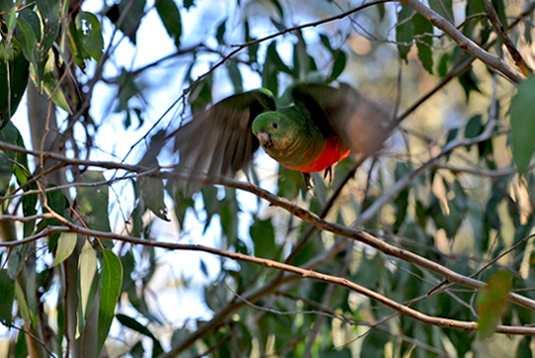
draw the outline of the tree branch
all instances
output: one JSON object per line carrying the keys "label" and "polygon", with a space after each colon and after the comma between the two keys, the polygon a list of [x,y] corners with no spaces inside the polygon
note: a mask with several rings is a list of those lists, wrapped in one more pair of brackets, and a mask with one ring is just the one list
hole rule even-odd
{"label": "tree branch", "polygon": [[525,77],[526,76],[531,75],[533,71],[525,61],[517,49],[515,45],[507,34],[499,18],[495,8],[490,0],[482,0],[490,20],[498,35],[508,50],[513,59],[515,63]]}
{"label": "tree branch", "polygon": [[498,57],[491,54],[460,32],[453,24],[428,7],[418,0],[401,0],[401,2],[411,7],[417,12],[430,21],[434,26],[448,34],[452,40],[458,44],[460,48],[464,50],[480,60],[490,67],[498,71],[514,83],[518,84],[525,79],[524,75],[515,70],[504,61]]}

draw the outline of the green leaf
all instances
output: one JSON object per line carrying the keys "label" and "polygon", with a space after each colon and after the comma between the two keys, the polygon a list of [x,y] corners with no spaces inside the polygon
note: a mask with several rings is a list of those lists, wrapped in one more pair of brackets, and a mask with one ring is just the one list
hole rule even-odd
{"label": "green leaf", "polygon": [[[414,30],[414,25],[410,18],[415,14],[413,9],[407,5],[403,5],[400,12],[398,14],[398,25],[396,29],[396,41],[402,44],[398,45],[398,50],[400,54],[401,59],[408,61],[407,56],[409,52],[412,45]],[[403,44],[404,43],[408,45]]]}
{"label": "green leaf", "polygon": [[250,228],[250,234],[254,244],[254,248],[255,256],[263,257],[268,258],[272,258],[276,254],[277,248],[275,244],[275,235],[273,225],[270,219],[264,220],[256,219],[253,224]]}
{"label": "green leaf", "polygon": [[0,270],[0,321],[6,325],[10,325],[12,321],[12,309],[14,301],[15,289],[15,282],[9,275],[6,269]]}
{"label": "green leaf", "polygon": [[167,209],[164,202],[164,188],[162,179],[146,177],[139,177],[140,184],[141,194],[146,207],[152,211],[155,215],[162,219],[166,221],[170,221],[167,215],[168,210]]}
{"label": "green leaf", "polygon": [[73,252],[76,246],[77,240],[77,235],[74,233],[62,233],[58,240],[54,261],[50,267],[53,267],[62,262],[70,256]]}
{"label": "green leaf", "polygon": [[224,35],[226,31],[226,24],[227,18],[226,18],[224,19],[223,19],[217,28],[215,37],[219,44],[223,44],[224,42]]}
{"label": "green leaf", "polygon": [[239,68],[237,62],[231,59],[231,60],[227,62],[227,69],[229,77],[233,85],[235,94],[236,93],[242,93],[243,91],[243,81],[241,73]]}
{"label": "green leaf", "polygon": [[91,57],[100,63],[102,56],[104,44],[100,22],[94,14],[82,11],[77,14],[75,21],[75,25],[78,39],[81,44],[85,54],[85,58]]}
{"label": "green leaf", "polygon": [[517,167],[518,172],[522,174],[526,171],[535,150],[535,141],[532,139],[535,132],[535,118],[533,115],[533,103],[535,103],[535,76],[531,76],[519,86],[517,94],[513,98],[510,105],[511,127],[511,137],[513,157]]}
{"label": "green leaf", "polygon": [[156,337],[150,331],[150,330],[133,318],[130,317],[123,314],[117,314],[116,317],[121,324],[148,337],[153,340],[153,357],[159,354],[164,353],[160,343]]}
{"label": "green leaf", "polygon": [[[109,188],[107,185],[89,186],[81,186],[77,188],[78,194],[76,198],[76,209],[83,219],[86,225],[91,229],[107,232],[111,231],[108,212],[108,192]],[[103,173],[98,171],[87,171],[79,178],[78,183],[92,184],[105,181]]]}
{"label": "green leaf", "polygon": [[499,322],[500,316],[507,305],[509,292],[512,288],[512,274],[506,271],[501,271],[494,274],[489,280],[487,286],[479,291],[476,302],[477,310],[479,315],[478,324],[478,332],[481,338],[485,338],[491,336]]}
{"label": "green leaf", "polygon": [[132,2],[128,2],[122,1],[112,6],[106,14],[107,17],[116,25],[117,25],[119,19],[123,17],[124,19],[118,28],[123,32],[123,34],[129,38],[133,44],[136,44],[136,34],[142,18],[145,14],[144,9],[145,11],[146,0],[135,0]]}
{"label": "green leaf", "polygon": [[8,260],[8,273],[11,279],[14,281],[21,271],[24,263],[27,257],[30,247],[30,246],[26,244],[17,246],[12,250]]}
{"label": "green leaf", "polygon": [[[42,78],[42,84],[47,94],[52,97],[53,102],[59,107],[69,113],[73,113],[66,94],[63,90],[68,87],[60,86],[59,77],[60,77],[57,66],[58,58],[56,52],[50,50],[46,56],[47,60],[44,64],[44,70]],[[35,70],[35,66],[32,66],[30,72],[34,77],[38,76]]]}
{"label": "green leaf", "polygon": [[159,0],[156,4],[156,9],[170,37],[174,39],[175,45],[178,49],[180,46],[180,38],[182,34],[182,28],[181,17],[180,12],[174,0]]}
{"label": "green leaf", "polygon": [[448,63],[450,62],[451,58],[451,54],[449,53],[444,53],[440,58],[437,68],[438,75],[442,78],[446,76],[448,73]]}
{"label": "green leaf", "polygon": [[18,335],[14,350],[14,358],[26,358],[29,356],[28,353],[28,345],[26,341],[26,335],[24,332],[20,331]]}
{"label": "green leaf", "polygon": [[533,358],[533,354],[530,346],[532,341],[532,337],[527,336],[523,338],[522,339],[519,344],[516,353],[515,358]]}
{"label": "green leaf", "polygon": [[341,75],[345,68],[347,64],[347,56],[344,51],[339,51],[337,54],[333,64],[332,70],[327,82],[331,82],[335,80]]}
{"label": "green leaf", "polygon": [[156,340],[156,338],[148,328],[141,324],[136,320],[133,318],[123,314],[118,314],[115,316],[120,323],[125,326],[154,340]]}
{"label": "green leaf", "polygon": [[114,316],[115,309],[119,296],[122,284],[123,276],[123,268],[120,260],[112,251],[104,249],[103,251],[102,264],[102,280],[99,307],[98,330],[98,335],[97,354],[100,352],[108,335]]}
{"label": "green leaf", "polygon": [[87,239],[81,251],[79,261],[79,279],[80,301],[83,317],[87,317],[91,308],[91,289],[97,270],[97,259],[95,251],[89,241]]}
{"label": "green leaf", "polygon": [[40,43],[39,44],[39,49],[42,57],[45,55],[52,46],[58,35],[60,28],[60,23],[61,9],[59,0],[36,0],[37,6],[42,19],[43,31]]}
{"label": "green leaf", "polygon": [[25,91],[29,75],[28,62],[25,57],[23,52],[20,52],[11,59],[7,61],[0,56],[0,93],[4,94],[0,96],[0,129],[4,128],[11,119],[18,107]]}
{"label": "green leaf", "polygon": [[474,138],[482,133],[482,132],[484,128],[482,121],[482,116],[481,114],[477,114],[475,115],[469,119],[466,125],[464,133],[465,138]]}
{"label": "green leaf", "polygon": [[[428,0],[428,1],[430,8],[436,12],[447,20],[451,22],[453,22],[454,18],[452,6],[452,0]],[[479,2],[477,1],[472,1],[475,2]]]}
{"label": "green leaf", "polygon": [[204,205],[204,209],[206,213],[207,217],[205,221],[204,231],[207,229],[211,222],[213,215],[220,211],[221,206],[217,196],[218,194],[218,189],[213,186],[205,186],[200,189]]}
{"label": "green leaf", "polygon": [[5,196],[6,192],[8,191],[12,175],[11,164],[8,156],[4,152],[0,150],[0,196]]}
{"label": "green leaf", "polygon": [[416,45],[418,52],[418,57],[420,60],[424,69],[425,69],[431,74],[433,74],[433,62],[432,51],[433,39],[431,36],[433,33],[433,26],[430,21],[425,18],[419,14],[415,14],[412,18],[412,22],[414,25],[414,35],[423,35],[416,41]]}
{"label": "green leaf", "polygon": [[[26,184],[28,177],[30,177],[28,165],[27,155],[23,153],[14,152],[10,151],[4,151],[12,162],[16,162],[18,165],[13,166],[13,172],[15,175],[19,184]],[[8,122],[5,127],[0,130],[0,141],[15,145],[20,147],[25,148],[24,142],[21,135],[19,131],[13,124],[14,123]],[[25,190],[31,189],[27,186]],[[35,184],[32,189],[36,188]]]}
{"label": "green leaf", "polygon": [[183,3],[183,5],[188,11],[190,7],[195,6],[195,0],[184,0]]}
{"label": "green leaf", "polygon": [[11,0],[0,0],[0,9],[2,12],[7,14],[8,13],[15,7],[15,2]]}
{"label": "green leaf", "polygon": [[188,101],[191,106],[192,113],[198,113],[204,111],[208,105],[212,102],[212,76],[208,76],[203,80],[195,85],[190,93],[190,96],[188,97]]}
{"label": "green leaf", "polygon": [[19,312],[25,322],[33,322],[32,317],[33,319],[33,316],[29,307],[23,290],[20,285],[18,281],[14,281],[15,283],[15,292],[16,298],[19,308]]}
{"label": "green leaf", "polygon": [[478,86],[477,79],[477,78],[472,70],[473,69],[470,69],[462,74],[462,75],[458,77],[460,83],[464,91],[466,96],[466,100],[468,101],[470,93],[470,92],[474,91],[480,93],[481,93],[481,91]]}

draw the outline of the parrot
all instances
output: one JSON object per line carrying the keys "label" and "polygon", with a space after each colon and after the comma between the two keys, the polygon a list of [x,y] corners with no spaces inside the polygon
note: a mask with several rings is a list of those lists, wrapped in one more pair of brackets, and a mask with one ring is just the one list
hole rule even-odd
{"label": "parrot", "polygon": [[329,85],[317,83],[300,83],[290,87],[291,105],[278,107],[274,96],[268,89],[262,88],[230,96],[211,106],[208,110],[194,115],[192,120],[181,126],[170,135],[174,140],[174,151],[180,158],[175,170],[192,176],[205,175],[209,177],[232,176],[249,165],[260,147],[270,156],[283,166],[303,173],[306,180],[312,172],[329,171],[334,164],[348,156],[351,152],[358,153],[371,154],[378,150],[389,135],[389,115],[381,106],[366,98],[349,85],[342,83],[336,88]]}

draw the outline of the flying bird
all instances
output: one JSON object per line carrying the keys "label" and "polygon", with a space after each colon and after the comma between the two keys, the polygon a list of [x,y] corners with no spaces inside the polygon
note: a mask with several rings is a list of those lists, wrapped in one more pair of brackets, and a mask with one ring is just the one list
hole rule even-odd
{"label": "flying bird", "polygon": [[299,171],[305,174],[326,170],[352,152],[370,154],[378,150],[389,135],[389,116],[380,106],[363,96],[359,92],[348,85],[342,84],[337,88],[322,84],[301,83],[292,87],[290,92],[293,102],[289,106],[277,107],[275,98],[269,90],[262,88],[231,96],[217,103],[207,110],[194,116],[192,120],[178,128],[170,137],[174,137],[174,151],[179,153],[179,162],[175,170],[191,176],[198,175],[205,175],[209,177],[232,176],[238,171],[247,167],[253,159],[256,152],[261,145],[265,152],[285,167]]}

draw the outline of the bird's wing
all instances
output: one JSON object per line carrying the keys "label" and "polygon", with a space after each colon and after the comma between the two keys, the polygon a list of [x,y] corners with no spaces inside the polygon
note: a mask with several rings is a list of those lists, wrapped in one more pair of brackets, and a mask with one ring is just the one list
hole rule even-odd
{"label": "bird's wing", "polygon": [[177,166],[177,171],[191,176],[198,175],[206,175],[214,177],[233,175],[239,170],[244,168],[252,161],[254,153],[259,148],[259,142],[252,132],[251,127],[253,119],[263,112],[276,109],[274,96],[266,89],[259,89],[231,96],[217,103],[207,110],[194,116],[193,120],[178,128],[170,137],[174,137],[174,149],[179,155],[179,162]]}
{"label": "bird's wing", "polygon": [[292,96],[296,102],[301,103],[309,109],[316,124],[322,131],[328,135],[333,132],[340,138],[344,146],[356,153],[372,154],[380,148],[389,135],[390,116],[377,104],[361,95],[358,91],[346,84],[341,84],[338,89],[322,84],[297,84],[292,91]]}

